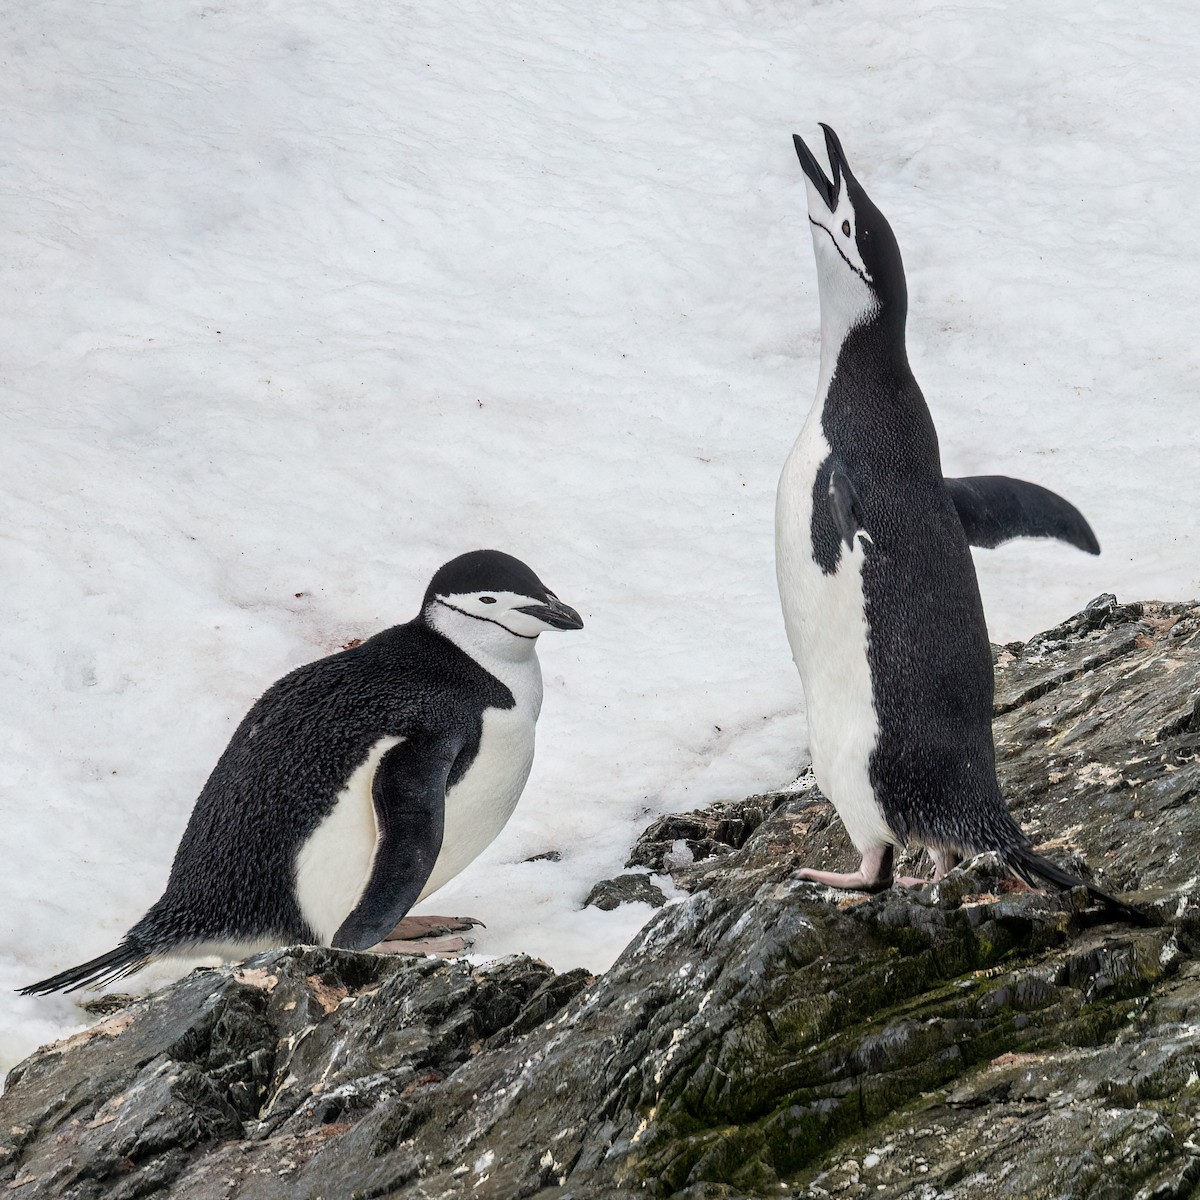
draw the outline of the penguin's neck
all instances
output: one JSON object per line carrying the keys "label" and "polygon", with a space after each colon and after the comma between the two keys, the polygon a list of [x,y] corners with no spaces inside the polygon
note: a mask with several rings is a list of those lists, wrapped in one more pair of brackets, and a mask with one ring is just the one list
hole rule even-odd
{"label": "penguin's neck", "polygon": [[911,378],[905,346],[905,330],[907,305],[903,287],[899,289],[900,297],[883,302],[867,282],[837,257],[830,247],[829,239],[813,232],[817,260],[821,326],[820,371],[814,411],[819,413],[830,398],[830,390],[835,374],[853,371],[857,387],[868,387],[887,378]]}
{"label": "penguin's neck", "polygon": [[924,405],[908,363],[904,334],[904,320],[877,307],[848,323],[841,314],[833,315],[827,324],[823,305],[819,380],[814,405],[814,414],[854,402],[855,397],[890,397],[895,405],[906,408],[915,403]]}
{"label": "penguin's neck", "polygon": [[536,652],[537,637],[525,637],[514,634],[495,622],[473,617],[437,602],[428,605],[422,615],[427,624],[501,682],[512,692],[518,703],[533,690],[540,696],[541,686],[540,666]]}
{"label": "penguin's neck", "polygon": [[926,402],[908,364],[902,330],[884,321],[870,320],[849,330],[840,344],[831,348],[827,358],[823,345],[820,388],[801,437],[828,445],[835,453],[854,462],[856,471],[875,479],[903,476],[907,479],[942,480],[938,439]]}

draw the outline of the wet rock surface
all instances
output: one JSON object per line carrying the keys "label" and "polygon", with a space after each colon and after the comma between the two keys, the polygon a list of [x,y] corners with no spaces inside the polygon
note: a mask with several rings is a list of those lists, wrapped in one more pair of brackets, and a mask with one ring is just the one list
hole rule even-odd
{"label": "wet rock surface", "polygon": [[1109,921],[1080,888],[1056,895],[1018,890],[986,854],[929,888],[876,895],[835,894],[793,878],[799,864],[852,866],[853,850],[810,778],[792,790],[657,822],[633,851],[631,864],[669,873],[691,896],[665,905],[603,977],[555,973],[527,957],[483,965],[295,947],[262,955],[241,966],[197,973],[147,999],[113,1007],[99,1024],[15,1067],[0,1102],[0,1187],[17,1197],[554,1197],[558,1198],[811,1196],[965,1200],[986,1197],[1188,1197],[1200,1189],[1200,792],[1200,607],[1101,602],[1026,644],[998,648],[996,733],[1002,783],[1017,818],[1064,865],[1085,861],[1099,882],[1154,910],[1161,924],[1137,928]]}

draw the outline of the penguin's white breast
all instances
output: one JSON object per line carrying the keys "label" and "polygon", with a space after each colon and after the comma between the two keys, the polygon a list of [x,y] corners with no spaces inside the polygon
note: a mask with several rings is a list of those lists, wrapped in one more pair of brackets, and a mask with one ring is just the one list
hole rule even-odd
{"label": "penguin's white breast", "polygon": [[482,713],[482,730],[478,752],[468,768],[446,795],[444,836],[441,851],[420,899],[432,893],[459,873],[493,841],[512,815],[530,773],[534,755],[536,711],[520,703],[512,709],[488,708]]}
{"label": "penguin's white breast", "polygon": [[819,405],[810,415],[785,464],[778,489],[776,515],[776,565],[786,631],[804,689],[812,765],[819,786],[835,806],[855,846],[861,851],[895,841],[878,806],[869,777],[870,758],[879,735],[868,654],[868,629],[862,575],[865,553],[859,537],[849,551],[842,542],[837,571],[827,576],[815,558],[811,530],[814,484],[831,449],[821,428]]}

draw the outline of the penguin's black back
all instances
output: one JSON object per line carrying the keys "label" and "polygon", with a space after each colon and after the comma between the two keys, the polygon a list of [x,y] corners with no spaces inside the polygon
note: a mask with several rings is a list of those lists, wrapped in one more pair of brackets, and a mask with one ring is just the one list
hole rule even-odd
{"label": "penguin's black back", "polygon": [[887,823],[901,839],[945,846],[948,832],[963,850],[1025,845],[1027,840],[1006,812],[996,778],[991,726],[994,676],[982,602],[966,536],[943,480],[936,431],[893,324],[869,322],[851,331],[842,345],[822,414],[822,428],[832,452],[814,482],[812,532],[815,557],[827,574],[836,570],[842,547],[827,495],[831,470],[847,471],[854,486],[864,528],[869,535],[862,576],[872,686],[879,732],[868,771]]}
{"label": "penguin's black back", "polygon": [[294,864],[297,851],[333,807],[337,795],[380,738],[434,730],[456,735],[463,747],[447,779],[451,787],[469,767],[478,750],[485,708],[512,708],[515,700],[507,687],[419,618],[379,633],[358,646],[296,669],[272,686],[247,713],[201,791],[177,851],[164,895],[130,931],[126,941],[152,952],[175,946],[270,936],[283,941],[316,941],[294,895]]}

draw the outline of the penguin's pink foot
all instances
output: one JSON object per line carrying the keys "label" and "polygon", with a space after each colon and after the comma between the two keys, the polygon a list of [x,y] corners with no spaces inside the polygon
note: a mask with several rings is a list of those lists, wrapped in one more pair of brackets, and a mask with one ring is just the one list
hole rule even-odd
{"label": "penguin's pink foot", "polygon": [[478,919],[470,918],[435,916],[409,916],[402,919],[383,940],[386,944],[395,941],[414,941],[426,938],[437,938],[450,934],[469,930],[475,926],[484,927],[484,923]]}
{"label": "penguin's pink foot", "polygon": [[951,870],[961,862],[961,858],[956,852],[927,848],[934,867],[932,876],[927,879],[919,877],[909,876],[898,877],[894,882],[898,886],[909,888],[922,887],[939,881]]}
{"label": "penguin's pink foot", "polygon": [[862,857],[859,870],[851,873],[842,873],[821,871],[811,868],[803,868],[798,871],[797,878],[840,889],[876,892],[887,889],[892,883],[892,866],[893,850],[891,845],[867,850]]}
{"label": "penguin's pink foot", "polygon": [[455,936],[447,937],[427,936],[411,940],[389,938],[374,948],[376,953],[426,955],[433,956],[454,957],[467,951],[474,944],[470,940]]}

